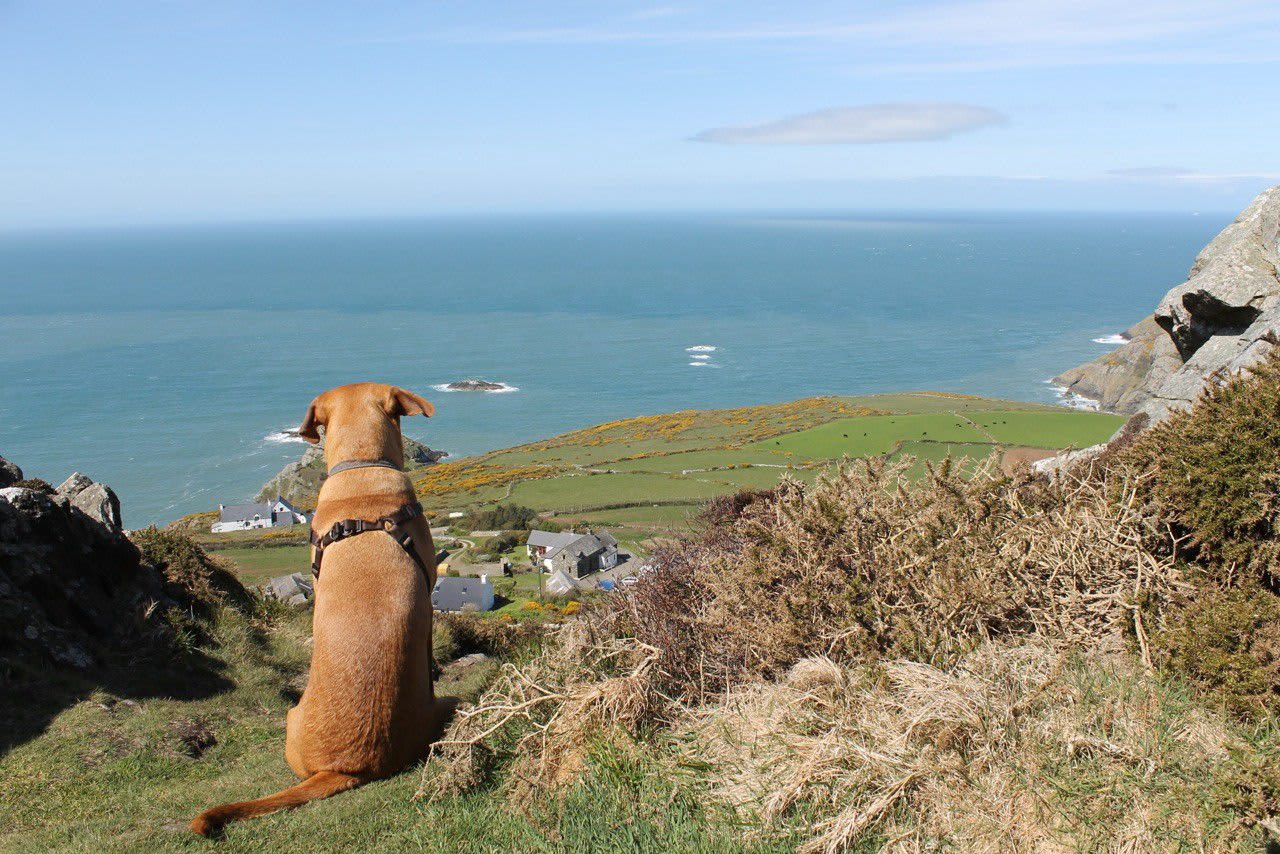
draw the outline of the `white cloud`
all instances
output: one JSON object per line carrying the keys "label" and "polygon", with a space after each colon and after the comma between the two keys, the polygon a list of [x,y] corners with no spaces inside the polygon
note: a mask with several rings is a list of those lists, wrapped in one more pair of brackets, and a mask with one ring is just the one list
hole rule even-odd
{"label": "white cloud", "polygon": [[[1154,0],[1126,5],[1104,0],[939,0],[897,10],[890,4],[867,4],[841,15],[817,15],[791,5],[785,15],[760,16],[746,3],[717,18],[692,8],[661,7],[624,17],[606,16],[580,22],[472,28],[394,36],[391,40],[423,40],[473,44],[630,44],[658,46],[688,44],[769,44],[807,49],[861,47],[866,58],[843,59],[850,68],[872,72],[947,73],[1033,67],[1199,63],[1268,63],[1276,61],[1275,40],[1280,37],[1280,7],[1272,0]],[[887,60],[880,52],[884,47],[909,52],[898,60]]]}
{"label": "white cloud", "polygon": [[796,145],[867,144],[936,140],[1006,122],[1005,117],[997,111],[984,107],[957,103],[893,103],[825,109],[761,124],[713,128],[693,136],[694,141],[728,144]]}
{"label": "white cloud", "polygon": [[1107,179],[1135,183],[1182,185],[1189,185],[1210,188],[1229,187],[1255,184],[1259,182],[1274,182],[1280,179],[1280,174],[1263,172],[1211,173],[1181,167],[1159,166],[1146,166],[1108,170],[1105,174]]}

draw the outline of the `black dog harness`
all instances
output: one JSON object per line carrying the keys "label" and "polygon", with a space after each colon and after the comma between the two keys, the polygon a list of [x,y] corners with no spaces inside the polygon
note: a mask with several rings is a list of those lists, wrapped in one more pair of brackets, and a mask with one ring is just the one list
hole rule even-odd
{"label": "black dog harness", "polygon": [[[338,541],[367,532],[380,531],[388,533],[413,559],[423,573],[425,580],[430,581],[430,570],[420,554],[408,526],[411,521],[423,515],[423,507],[416,500],[402,506],[392,513],[374,520],[347,519],[335,522],[323,536],[312,529],[309,537],[314,550],[312,572],[314,577],[319,579],[324,549]],[[399,466],[387,460],[376,460],[366,461],[354,460],[337,463],[329,472],[329,476],[351,469],[369,467],[384,467],[400,470]]]}

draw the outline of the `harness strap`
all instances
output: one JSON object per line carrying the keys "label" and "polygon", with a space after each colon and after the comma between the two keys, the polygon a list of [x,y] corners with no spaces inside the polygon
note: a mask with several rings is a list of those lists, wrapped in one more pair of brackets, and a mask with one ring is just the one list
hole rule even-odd
{"label": "harness strap", "polygon": [[313,577],[319,579],[324,549],[338,541],[367,532],[382,531],[388,534],[412,557],[423,573],[425,579],[430,580],[430,571],[417,549],[411,533],[406,529],[407,523],[424,514],[420,502],[414,501],[404,505],[392,513],[375,520],[348,519],[335,522],[327,532],[320,536],[313,528],[310,534],[310,541],[315,550],[312,565]]}

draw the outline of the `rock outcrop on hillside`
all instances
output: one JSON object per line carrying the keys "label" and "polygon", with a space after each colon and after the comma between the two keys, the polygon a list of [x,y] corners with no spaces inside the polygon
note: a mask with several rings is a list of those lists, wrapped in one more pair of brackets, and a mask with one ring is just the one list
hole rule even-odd
{"label": "rock outcrop on hillside", "polygon": [[1054,381],[1070,392],[1099,402],[1101,409],[1127,414],[1144,412],[1155,422],[1173,409],[1189,407],[1215,375],[1235,372],[1256,363],[1276,343],[1280,322],[1280,186],[1261,193],[1240,216],[1201,251],[1191,269],[1188,280],[1168,292],[1151,315],[1129,330],[1130,341],[1116,350],[1056,377]]}
{"label": "rock outcrop on hillside", "polygon": [[[298,461],[289,464],[265,484],[256,496],[257,501],[269,501],[279,496],[300,507],[313,507],[327,473],[323,452],[323,442],[318,445],[309,446]],[[433,450],[421,443],[408,437],[403,437],[403,447],[406,470],[411,471],[435,464],[447,456],[447,452]]]}
{"label": "rock outcrop on hillside", "polygon": [[23,480],[24,475],[21,469],[15,464],[0,456],[0,488],[8,487],[19,481]]}
{"label": "rock outcrop on hillside", "polygon": [[150,607],[165,599],[161,573],[142,562],[138,551],[121,530],[118,499],[108,487],[76,473],[56,492],[12,486],[0,488],[0,660],[15,658],[30,663],[88,669],[99,662],[102,649],[143,629]]}

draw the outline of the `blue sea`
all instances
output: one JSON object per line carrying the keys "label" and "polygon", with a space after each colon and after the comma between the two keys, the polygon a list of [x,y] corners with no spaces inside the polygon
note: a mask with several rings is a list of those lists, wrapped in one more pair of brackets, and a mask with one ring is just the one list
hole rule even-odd
{"label": "blue sea", "polygon": [[[1183,279],[1195,254],[1229,219],[1222,215],[761,215],[468,218],[0,234],[0,454],[55,485],[76,469],[116,488],[129,526],[161,522],[248,496],[303,448],[281,434],[298,423],[311,397],[328,387],[359,380],[389,381],[422,393],[437,404],[436,418],[406,421],[406,433],[459,457],[617,418],[654,412],[781,401],[812,395],[931,389],[1049,402],[1055,398],[1045,379],[1107,350],[1092,340],[1119,332],[1148,312],[1167,289]],[[502,382],[519,390],[500,394],[440,392],[432,387],[471,376]]]}

